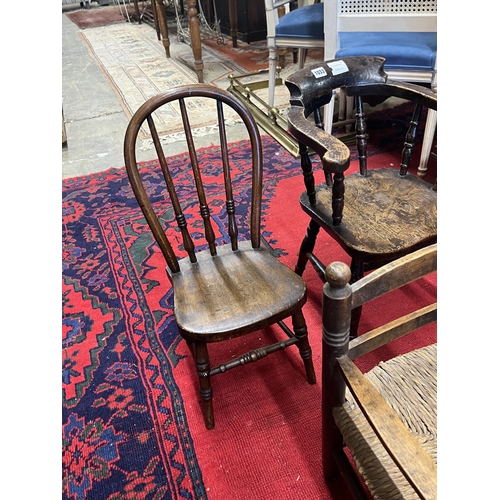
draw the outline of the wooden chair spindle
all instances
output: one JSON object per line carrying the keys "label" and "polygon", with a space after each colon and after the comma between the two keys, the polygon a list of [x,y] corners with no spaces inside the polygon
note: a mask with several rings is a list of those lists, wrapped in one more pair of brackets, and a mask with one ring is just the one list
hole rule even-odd
{"label": "wooden chair spindle", "polygon": [[358,153],[360,175],[365,176],[367,173],[367,133],[366,122],[364,116],[363,105],[363,101],[361,96],[356,96],[356,137]]}
{"label": "wooden chair spindle", "polygon": [[417,130],[420,119],[422,109],[422,105],[418,104],[415,107],[413,115],[405,139],[400,167],[400,175],[404,177],[407,173],[408,167],[410,163],[417,136]]}
{"label": "wooden chair spindle", "polygon": [[147,116],[147,122],[149,126],[163,175],[175,213],[177,224],[181,232],[184,247],[192,263],[197,262],[197,259],[194,250],[194,245],[191,237],[187,229],[187,223],[173,183],[168,165],[156,128],[152,115],[151,114]]}
{"label": "wooden chair spindle", "polygon": [[228,217],[228,233],[230,237],[232,248],[235,252],[238,248],[238,229],[235,217],[235,204],[233,196],[231,176],[228,151],[226,130],[224,126],[224,120],[223,103],[218,100],[217,107],[221,152],[224,176],[224,180],[226,196],[226,209]]}
{"label": "wooden chair spindle", "polygon": [[192,134],[188,115],[184,99],[179,99],[179,104],[181,112],[188,149],[191,161],[191,165],[197,190],[200,207],[200,214],[203,220],[205,231],[205,238],[209,246],[210,250],[212,256],[217,254],[215,242],[215,234],[211,223],[210,210],[207,203],[196,151]]}

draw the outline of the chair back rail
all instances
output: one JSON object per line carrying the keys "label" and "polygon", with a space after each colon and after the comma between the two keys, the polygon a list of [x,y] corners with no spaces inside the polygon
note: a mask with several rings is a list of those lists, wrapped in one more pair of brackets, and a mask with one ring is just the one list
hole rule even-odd
{"label": "chair back rail", "polygon": [[[137,136],[140,129],[147,123],[157,153],[168,194],[182,238],[183,246],[192,263],[196,263],[196,243],[191,236],[176,186],[173,180],[163,146],[155,125],[155,111],[162,106],[173,101],[177,101],[182,118],[192,173],[195,183],[205,238],[212,256],[217,255],[215,234],[212,224],[210,208],[207,203],[203,181],[190,123],[186,101],[194,96],[192,85],[165,91],[144,103],[133,116],[127,129],[124,152],[128,173],[132,188],[147,221],[172,273],[179,272],[178,258],[171,245],[147,195],[137,167],[135,145],[132,138]],[[260,247],[260,220],[261,214],[260,199],[262,191],[262,147],[259,133],[256,124],[244,104],[236,100],[228,93],[207,85],[197,85],[196,90],[196,98],[210,98],[215,100],[218,120],[222,167],[224,177],[225,199],[228,233],[233,251],[238,250],[238,230],[235,214],[235,203],[233,192],[224,111],[224,105],[229,106],[239,114],[248,130],[252,154],[252,184],[253,194],[250,221],[250,234],[253,248]]]}

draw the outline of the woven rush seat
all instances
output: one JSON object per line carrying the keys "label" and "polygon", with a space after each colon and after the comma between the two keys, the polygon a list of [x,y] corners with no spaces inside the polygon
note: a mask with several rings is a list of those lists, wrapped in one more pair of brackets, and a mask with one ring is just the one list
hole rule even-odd
{"label": "woven rush seat", "polygon": [[[437,464],[437,345],[433,344],[381,363],[365,375]],[[346,403],[342,406],[333,409],[333,417],[340,431],[361,475],[374,498],[382,500],[411,499],[419,498],[383,446],[366,419],[348,389],[346,389]]]}

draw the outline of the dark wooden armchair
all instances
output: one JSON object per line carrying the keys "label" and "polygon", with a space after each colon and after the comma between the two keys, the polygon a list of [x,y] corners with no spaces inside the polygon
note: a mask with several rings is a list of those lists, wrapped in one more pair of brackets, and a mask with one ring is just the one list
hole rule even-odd
{"label": "dark wooden armchair", "polygon": [[[329,61],[299,71],[290,76],[285,82],[291,94],[288,121],[290,130],[300,143],[301,162],[306,190],[300,197],[300,204],[311,220],[301,247],[295,271],[302,275],[309,260],[325,282],[325,265],[313,254],[317,236],[321,228],[337,241],[351,258],[352,283],[361,278],[366,269],[372,269],[437,241],[437,194],[431,184],[408,172],[409,166],[416,139],[422,107],[437,109],[437,97],[431,90],[412,84],[388,80],[383,68],[384,58],[359,56]],[[400,168],[368,169],[368,133],[363,106],[363,96],[399,97],[416,103],[406,136],[402,138],[402,154]],[[356,103],[356,136],[359,159],[359,172],[351,175],[344,175],[350,164],[350,150],[345,144],[322,129],[320,109],[331,101],[334,89],[343,89],[348,96],[353,96]],[[308,147],[320,156],[325,177],[325,183],[316,186]],[[356,336],[361,309],[352,314],[351,336]]]}
{"label": "dark wooden armchair", "polygon": [[[436,320],[437,306],[433,304],[419,309],[348,342],[351,309],[436,271],[437,249],[435,244],[410,254],[380,268],[350,286],[350,269],[345,263],[335,262],[326,268],[326,283],[323,289],[322,418],[323,434],[322,438],[324,475],[326,480],[337,485],[336,492],[344,487],[357,498],[365,498],[364,489],[344,451],[347,446],[359,472],[370,492],[378,499],[436,499],[437,425],[437,349],[435,344],[412,351],[380,364],[364,375],[353,362],[358,358],[377,348]],[[349,498],[346,492],[342,498]]]}
{"label": "dark wooden armchair", "polygon": [[[254,119],[243,103],[227,92],[208,85],[198,84],[171,89],[151,98],[136,111],[127,128],[124,145],[125,163],[130,182],[139,204],[167,263],[167,270],[174,292],[174,312],[180,335],[192,346],[199,380],[205,425],[209,429],[214,428],[211,377],[247,363],[256,361],[278,350],[297,345],[304,363],[307,380],[312,384],[316,382],[306,324],[302,312],[306,299],[306,288],[302,278],[277,260],[261,243],[261,208],[263,163],[261,139]],[[220,162],[204,167],[198,157],[188,117],[197,111],[196,103],[201,99],[209,99],[218,118]],[[268,346],[252,350],[214,368],[210,364],[207,343],[227,341],[260,330],[277,323],[286,334],[286,338]],[[136,159],[136,143],[140,129],[147,126],[151,132],[166,187],[164,200],[151,203],[141,178]],[[155,120],[167,120],[174,114],[182,117],[190,160],[186,162],[184,175],[169,170],[169,159],[165,156]],[[239,116],[245,125],[249,136],[247,171],[232,172],[231,154],[225,122],[225,113]],[[207,196],[206,183],[210,184],[211,193],[218,184],[216,200]],[[242,188],[252,190],[249,199],[239,199]],[[191,200],[199,208],[186,211],[186,203]],[[292,324],[291,329],[283,321],[290,317]],[[235,180],[239,181],[239,188],[232,186]]]}

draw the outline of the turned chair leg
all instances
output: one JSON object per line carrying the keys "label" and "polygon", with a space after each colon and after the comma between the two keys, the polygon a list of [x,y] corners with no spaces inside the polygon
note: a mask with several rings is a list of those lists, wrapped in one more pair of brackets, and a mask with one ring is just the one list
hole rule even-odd
{"label": "turned chair leg", "polygon": [[335,457],[343,453],[344,442],[343,437],[335,425],[333,417],[331,415],[332,411],[331,406],[323,410],[323,423],[322,438],[323,442],[322,449],[322,454],[323,476],[326,481],[330,482],[342,480],[342,475],[336,461]]}
{"label": "turned chair leg", "polygon": [[205,342],[195,342],[194,344],[195,360],[196,368],[200,384],[200,393],[202,404],[202,408],[205,425],[208,430],[213,429],[215,425],[214,418],[212,396],[213,396],[210,378],[210,366],[207,346]]}
{"label": "turned chair leg", "polygon": [[268,64],[269,62],[269,72],[268,95],[268,104],[271,110],[274,106],[275,93],[276,81],[276,76],[278,64],[278,53],[276,47],[269,47]]}
{"label": "turned chair leg", "polygon": [[198,16],[197,4],[196,0],[187,0],[189,33],[191,41],[191,45],[194,59],[194,68],[197,74],[199,84],[204,82],[203,72],[204,70],[204,65],[202,57],[202,50],[200,28]]}
{"label": "turned chair leg", "polygon": [[312,253],[316,242],[316,239],[320,229],[320,227],[315,221],[311,220],[307,230],[306,235],[303,240],[299,251],[299,255],[295,269],[295,273],[302,277],[306,265],[308,261],[307,253]]}
{"label": "turned chair leg", "polygon": [[[362,310],[362,306],[360,306],[351,310],[350,335],[350,339],[356,338],[358,334],[358,328],[360,320]],[[363,277],[364,273],[364,263],[357,261],[353,259],[351,263],[351,277],[350,284],[354,283]]]}
{"label": "turned chair leg", "polygon": [[307,326],[302,311],[300,310],[292,316],[292,323],[295,336],[299,339],[298,346],[300,355],[304,363],[305,370],[308,383],[312,385],[316,383],[316,377],[313,364],[312,355],[312,351],[308,339],[308,333]]}

